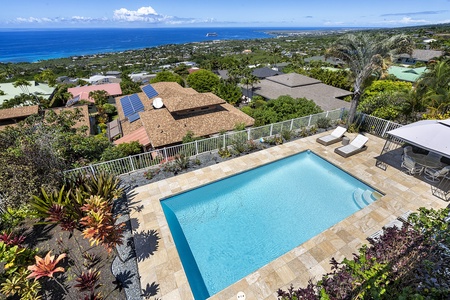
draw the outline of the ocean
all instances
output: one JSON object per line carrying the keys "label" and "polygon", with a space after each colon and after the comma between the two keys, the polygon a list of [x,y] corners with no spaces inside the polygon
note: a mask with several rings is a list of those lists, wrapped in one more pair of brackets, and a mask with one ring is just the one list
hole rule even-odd
{"label": "ocean", "polygon": [[[140,49],[169,44],[179,44],[212,40],[241,40],[274,37],[267,32],[278,30],[295,31],[304,31],[327,30],[327,28],[126,28],[104,28],[102,29],[0,29],[0,62],[6,63],[29,62],[67,57]],[[207,33],[216,33],[216,36],[207,36]]]}

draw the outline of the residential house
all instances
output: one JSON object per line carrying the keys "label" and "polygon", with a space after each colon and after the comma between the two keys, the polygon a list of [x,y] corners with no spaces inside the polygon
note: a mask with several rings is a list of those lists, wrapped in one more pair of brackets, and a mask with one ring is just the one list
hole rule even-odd
{"label": "residential house", "polygon": [[388,69],[388,74],[394,76],[401,81],[414,82],[426,71],[426,67],[412,68],[403,67],[397,66],[390,66]]}
{"label": "residential house", "polygon": [[40,113],[39,112],[39,107],[38,105],[35,105],[31,106],[26,106],[4,109],[0,109],[0,130],[2,130],[7,126],[14,126],[19,122],[24,120],[28,117],[32,115]]}
{"label": "residential house", "polygon": [[252,75],[253,75],[260,79],[263,79],[267,77],[275,76],[279,75],[284,74],[283,72],[279,71],[266,67],[261,67],[263,68],[256,68],[252,71]]}
{"label": "residential house", "polygon": [[304,59],[305,64],[306,63],[319,62],[325,62],[330,64],[336,67],[340,67],[340,66],[344,65],[344,63],[341,59],[334,57],[316,56],[312,56],[314,57],[309,57]]}
{"label": "residential house", "polygon": [[259,95],[266,99],[277,99],[279,96],[288,95],[294,98],[306,98],[313,101],[325,111],[341,108],[349,108],[351,103],[342,100],[344,97],[352,95],[352,92],[324,84],[319,80],[295,73],[289,73],[265,78],[253,86],[253,94]]}
{"label": "residential house", "polygon": [[412,55],[406,54],[407,53],[401,54],[396,58],[396,63],[411,65],[415,64],[419,62],[425,63],[429,63],[432,60],[439,58],[444,54],[443,51],[435,50],[430,50],[414,49]]}
{"label": "residential house", "polygon": [[[32,115],[40,113],[38,104],[37,105],[29,106],[18,107],[6,109],[0,109],[0,130],[4,129],[8,126],[16,126],[16,124]],[[44,114],[51,110],[58,114],[66,110],[72,110],[79,109],[81,113],[82,117],[75,123],[74,127],[79,128],[83,126],[87,126],[86,134],[90,134],[92,131],[92,125],[93,123],[89,115],[88,109],[88,105],[79,106],[68,108],[58,108],[48,109],[44,111]]]}
{"label": "residential house", "polygon": [[49,111],[53,111],[57,114],[59,114],[64,111],[72,111],[79,110],[81,114],[81,118],[75,123],[73,127],[76,128],[80,128],[84,126],[86,127],[86,134],[89,135],[95,132],[93,127],[95,123],[95,118],[90,116],[89,113],[88,105],[78,105],[80,106],[66,107],[60,107],[56,108],[48,109],[43,112],[47,114]]}
{"label": "residential house", "polygon": [[33,81],[29,81],[30,86],[22,86],[14,87],[14,83],[0,83],[0,90],[3,91],[4,95],[0,95],[0,105],[6,100],[12,99],[17,96],[21,94],[33,95],[41,97],[48,100],[54,91],[54,87],[49,87],[48,84],[40,83]]}
{"label": "residential house", "polygon": [[67,106],[71,106],[78,102],[84,100],[93,103],[95,102],[89,95],[90,92],[104,90],[107,92],[110,97],[110,102],[114,102],[114,98],[123,94],[119,83],[110,83],[108,84],[104,84],[85,86],[76,87],[68,89],[68,92],[72,94],[73,98],[67,102]]}
{"label": "residential house", "polygon": [[[254,119],[245,114],[212,93],[199,93],[191,88],[184,88],[174,82],[160,82],[142,87],[143,92],[123,97],[116,98],[116,104],[123,136],[113,143],[118,144],[134,141],[138,141],[146,149],[159,148],[181,143],[183,138],[188,132],[192,132],[196,137],[202,137],[214,135],[220,132],[233,130],[237,124],[243,124],[247,127],[254,125]],[[119,133],[119,128],[114,130]]]}

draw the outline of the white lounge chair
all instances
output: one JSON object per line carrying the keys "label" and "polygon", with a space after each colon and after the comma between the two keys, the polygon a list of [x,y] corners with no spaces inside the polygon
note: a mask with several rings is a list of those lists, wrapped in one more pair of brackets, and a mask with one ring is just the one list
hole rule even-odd
{"label": "white lounge chair", "polygon": [[450,171],[450,165],[446,166],[441,169],[437,170],[438,169],[426,168],[425,171],[425,179],[426,179],[433,182],[439,181],[439,178],[446,176]]}
{"label": "white lounge chair", "polygon": [[346,128],[339,126],[338,127],[334,129],[334,130],[331,134],[317,138],[316,140],[317,142],[326,146],[331,144],[336,143],[342,140],[344,135],[347,130]]}
{"label": "white lounge chair", "polygon": [[366,150],[367,148],[366,144],[368,140],[368,138],[360,134],[358,134],[358,136],[351,141],[350,144],[341,147],[335,148],[334,152],[344,157],[348,157],[350,156]]}
{"label": "white lounge chair", "polygon": [[401,167],[405,168],[407,173],[411,175],[421,174],[423,172],[424,168],[424,167],[416,163],[414,159],[409,156],[404,155],[401,165]]}

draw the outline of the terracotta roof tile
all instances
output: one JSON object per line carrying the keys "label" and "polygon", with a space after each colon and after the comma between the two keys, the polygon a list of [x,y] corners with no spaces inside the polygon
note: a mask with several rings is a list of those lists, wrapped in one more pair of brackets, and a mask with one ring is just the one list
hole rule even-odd
{"label": "terracotta roof tile", "polygon": [[150,145],[150,141],[144,127],[140,127],[140,128],[134,131],[129,134],[124,136],[121,138],[114,141],[114,144],[117,145],[124,143],[128,143],[134,141],[138,141],[141,145],[145,146],[149,146]]}
{"label": "terracotta roof tile", "polygon": [[119,83],[110,83],[108,84],[92,85],[79,87],[69,88],[68,91],[70,93],[75,97],[79,95],[80,95],[80,100],[84,100],[92,102],[94,102],[94,100],[89,97],[89,93],[92,91],[105,90],[109,95],[114,96],[121,95],[122,91]]}

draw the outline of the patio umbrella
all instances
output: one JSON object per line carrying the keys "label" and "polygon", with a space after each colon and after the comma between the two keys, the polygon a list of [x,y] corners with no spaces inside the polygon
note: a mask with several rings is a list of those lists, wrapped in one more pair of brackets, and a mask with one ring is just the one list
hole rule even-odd
{"label": "patio umbrella", "polygon": [[396,137],[409,143],[427,150],[450,158],[450,118],[445,120],[426,120],[415,122],[387,132],[390,135]]}

